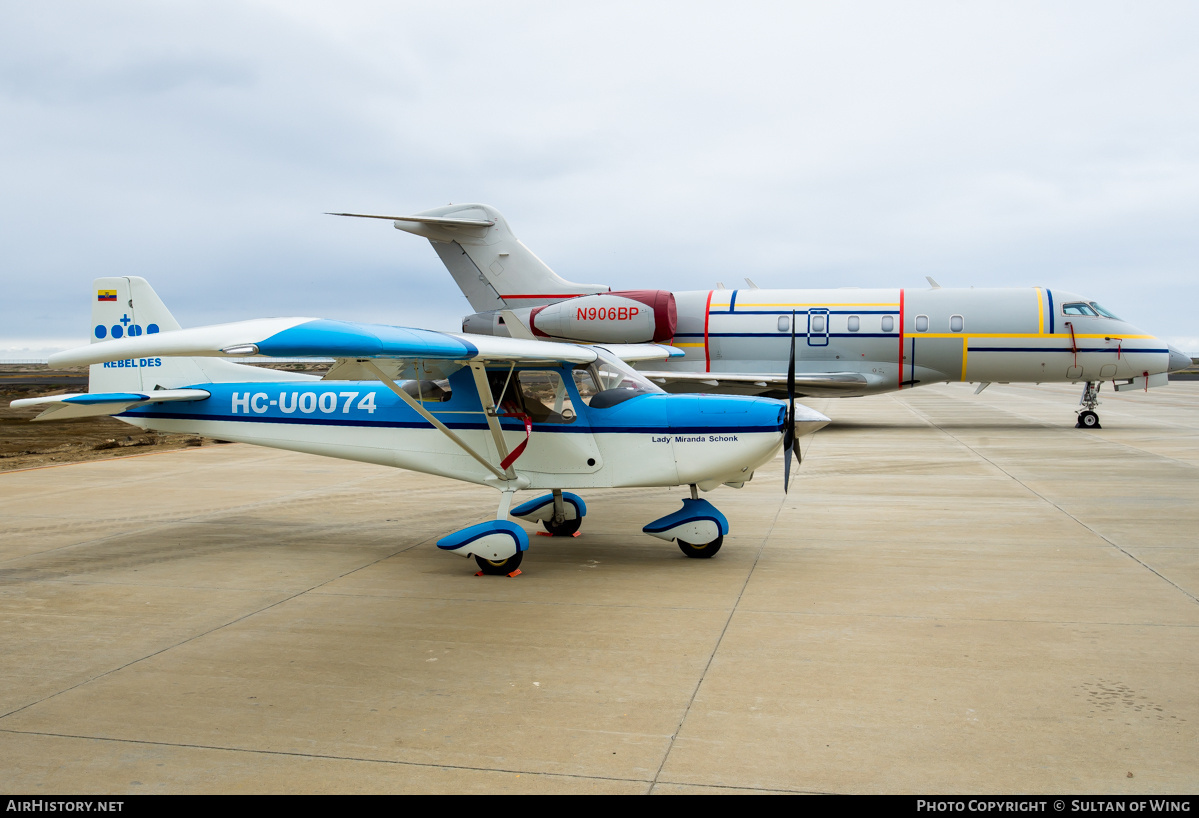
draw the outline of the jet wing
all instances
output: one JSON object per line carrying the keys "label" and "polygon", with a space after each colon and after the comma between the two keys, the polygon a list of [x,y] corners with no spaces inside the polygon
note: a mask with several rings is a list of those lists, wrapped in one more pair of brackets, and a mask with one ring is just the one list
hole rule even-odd
{"label": "jet wing", "polygon": [[31,406],[46,407],[33,421],[57,420],[118,414],[131,407],[161,402],[204,400],[211,395],[208,391],[201,389],[173,389],[139,393],[74,393],[14,400],[10,405],[15,408]]}
{"label": "jet wing", "polygon": [[593,345],[628,363],[655,360],[663,360],[685,357],[686,353],[682,350],[672,346],[657,344],[606,344]]}
{"label": "jet wing", "polygon": [[[738,394],[759,394],[787,389],[787,375],[727,373],[651,371],[639,370],[642,375],[669,391],[678,392],[730,392]],[[837,394],[865,388],[870,382],[862,373],[842,372],[798,373],[794,377],[798,394]]]}

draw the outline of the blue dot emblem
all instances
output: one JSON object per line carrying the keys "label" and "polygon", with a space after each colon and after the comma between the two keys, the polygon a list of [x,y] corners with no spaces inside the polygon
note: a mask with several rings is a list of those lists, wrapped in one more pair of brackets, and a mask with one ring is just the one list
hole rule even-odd
{"label": "blue dot emblem", "polygon": [[154,334],[159,333],[160,329],[158,325],[154,323],[152,323],[147,326],[146,330],[146,334]]}
{"label": "blue dot emblem", "polygon": [[124,333],[123,327],[119,324],[111,326],[111,334],[114,339],[118,339],[122,337]]}
{"label": "blue dot emblem", "polygon": [[142,326],[135,324],[131,324],[128,329],[128,333],[130,337],[140,336],[142,333]]}
{"label": "blue dot emblem", "polygon": [[107,336],[107,332],[106,328],[102,325],[97,325],[94,330],[95,337],[98,339],[103,339]]}

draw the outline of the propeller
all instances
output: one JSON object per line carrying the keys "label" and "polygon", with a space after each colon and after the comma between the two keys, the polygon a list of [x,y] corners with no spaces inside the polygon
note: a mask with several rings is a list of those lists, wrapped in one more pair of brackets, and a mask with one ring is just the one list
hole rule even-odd
{"label": "propeller", "polygon": [[786,413],[783,443],[784,467],[784,490],[786,495],[788,490],[792,456],[795,452],[795,326],[796,314],[794,310],[791,319],[791,326],[790,349],[787,384],[788,403]]}

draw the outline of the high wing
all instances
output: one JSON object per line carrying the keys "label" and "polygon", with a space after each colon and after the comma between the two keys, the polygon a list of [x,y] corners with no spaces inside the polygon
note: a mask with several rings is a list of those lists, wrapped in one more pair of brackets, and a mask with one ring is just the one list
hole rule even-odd
{"label": "high wing", "polygon": [[[360,361],[372,360],[393,377],[417,377],[414,362],[421,361],[421,377],[444,377],[467,362],[592,363],[600,356],[596,349],[574,344],[501,337],[454,334],[411,328],[299,317],[263,319],[193,328],[99,342],[50,356],[50,367],[80,366],[147,356],[216,357],[321,357],[337,359],[327,378],[335,381],[376,377],[366,374]],[[651,344],[608,345],[610,353],[630,361],[664,359],[680,354],[671,347]]]}
{"label": "high wing", "polygon": [[[760,394],[787,389],[787,375],[782,375],[657,371],[637,370],[644,376],[669,391],[701,391],[747,393]],[[862,373],[844,372],[828,372],[824,373],[796,373],[795,382],[798,395],[836,394],[865,388],[870,382]]]}
{"label": "high wing", "polygon": [[225,357],[331,357],[337,359],[417,359],[427,361],[495,361],[591,363],[597,359],[597,352],[574,344],[537,342],[510,338],[458,335],[419,329],[308,318],[272,318],[193,328],[95,343],[50,356],[50,367],[78,366],[146,356]]}
{"label": "high wing", "polygon": [[33,421],[58,420],[119,414],[132,407],[140,407],[151,403],[202,400],[211,396],[209,391],[201,389],[155,390],[147,393],[74,393],[13,400],[10,405],[15,408],[31,406],[47,406]]}

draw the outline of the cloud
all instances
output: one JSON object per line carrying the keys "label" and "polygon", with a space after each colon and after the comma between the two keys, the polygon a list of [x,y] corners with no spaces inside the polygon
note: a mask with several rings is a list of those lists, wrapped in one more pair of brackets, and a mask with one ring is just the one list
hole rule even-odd
{"label": "cloud", "polygon": [[1152,333],[1194,337],[1195,261],[1199,247],[1198,55],[1190,42],[1199,13],[1190,3],[1050,5],[1028,3],[630,4],[202,3],[6,4],[0,14],[0,166],[0,261],[9,283],[5,332],[24,339],[71,337],[86,320],[85,294],[94,275],[135,274],[150,279],[186,324],[277,314],[302,314],[454,328],[467,306],[425,242],[381,225],[333,219],[325,210],[401,213],[452,202],[485,201],[501,208],[520,237],[564,277],[628,287],[703,288],[749,275],[761,286],[920,286],[928,273],[947,286],[1047,285],[1094,296]]}

